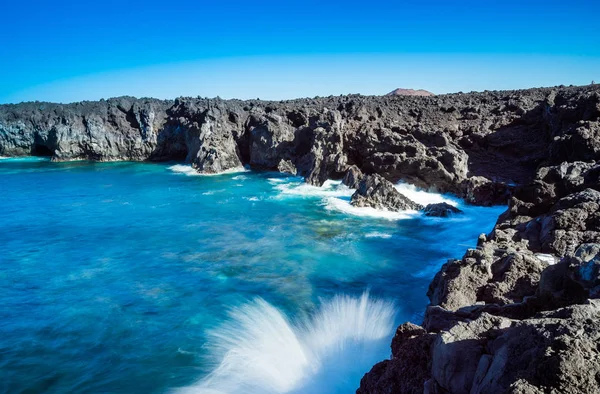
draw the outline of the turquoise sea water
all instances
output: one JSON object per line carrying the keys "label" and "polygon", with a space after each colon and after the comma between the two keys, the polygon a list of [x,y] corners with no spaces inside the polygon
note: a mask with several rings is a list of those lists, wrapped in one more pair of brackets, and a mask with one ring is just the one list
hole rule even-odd
{"label": "turquoise sea water", "polygon": [[[351,191],[332,181],[320,189],[303,184],[301,179],[273,173],[248,172],[209,176],[190,176],[189,168],[181,165],[126,163],[53,163],[42,160],[1,160],[0,168],[0,392],[55,393],[79,392],[158,393],[180,390],[203,393],[209,388],[225,392],[352,392],[373,363],[389,356],[389,345],[395,324],[408,320],[420,322],[426,303],[426,289],[437,268],[448,258],[461,257],[467,247],[474,247],[478,234],[489,231],[503,208],[464,207],[465,215],[451,219],[437,219],[353,209],[348,203]],[[440,200],[442,196],[422,194],[403,186],[415,198]],[[359,298],[368,289],[370,298]],[[341,336],[348,340],[342,343],[335,342]]]}

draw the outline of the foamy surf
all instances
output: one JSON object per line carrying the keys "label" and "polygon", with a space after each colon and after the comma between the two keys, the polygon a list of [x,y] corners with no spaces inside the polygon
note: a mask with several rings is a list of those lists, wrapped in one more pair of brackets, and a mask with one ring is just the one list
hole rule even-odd
{"label": "foamy surf", "polygon": [[461,200],[443,194],[425,191],[420,189],[413,185],[401,182],[395,185],[395,189],[406,197],[415,202],[424,206],[428,205],[428,204],[445,203],[449,204],[453,206],[458,206]]}
{"label": "foamy surf", "polygon": [[22,156],[14,157],[0,156],[0,160],[4,161],[17,162],[33,162],[50,161],[50,157],[29,156]]}
{"label": "foamy surf", "polygon": [[248,172],[249,170],[244,167],[236,167],[217,173],[201,173],[196,170],[190,165],[186,165],[176,164],[178,165],[169,166],[168,169],[176,173],[180,173],[189,176],[217,176],[237,173]]}
{"label": "foamy surf", "polygon": [[323,303],[317,312],[306,318],[293,321],[279,310],[260,298],[246,305],[231,310],[228,321],[216,330],[210,332],[208,345],[212,356],[217,362],[215,369],[206,377],[195,385],[179,390],[185,393],[217,393],[221,394],[246,393],[259,394],[304,393],[322,394],[353,392],[358,386],[362,375],[376,362],[389,355],[388,343],[393,331],[395,310],[392,303],[370,298],[366,292],[360,297],[337,296]]}
{"label": "foamy surf", "polygon": [[366,239],[367,238],[377,238],[388,239],[392,237],[392,234],[385,233],[379,232],[372,232],[365,234]]}
{"label": "foamy surf", "polygon": [[400,220],[413,218],[419,215],[419,211],[391,211],[369,207],[357,207],[352,205],[349,199],[331,198],[327,198],[324,205],[327,210],[333,211],[337,211],[355,216],[391,220]]}
{"label": "foamy surf", "polygon": [[[293,178],[269,178],[268,182],[272,184],[279,193],[276,198],[280,199],[285,198],[320,198],[323,204],[327,210],[340,212],[349,215],[370,218],[391,220],[393,221],[397,220],[410,219],[420,215],[418,211],[411,210],[403,211],[391,211],[369,207],[355,207],[350,202],[350,198],[356,190],[349,188],[340,181],[328,180],[320,187],[307,184],[297,177]],[[394,187],[402,194],[413,201],[425,206],[432,203],[438,203],[445,202],[456,207],[460,205],[460,200],[446,195],[422,190],[412,185],[404,183],[398,183]]]}
{"label": "foamy surf", "polygon": [[315,197],[350,197],[354,192],[354,190],[349,188],[341,183],[341,181],[327,180],[321,187],[310,185],[301,181],[294,180],[290,182],[277,182],[275,188],[280,192],[278,196],[280,198],[287,198],[294,197],[298,198]]}

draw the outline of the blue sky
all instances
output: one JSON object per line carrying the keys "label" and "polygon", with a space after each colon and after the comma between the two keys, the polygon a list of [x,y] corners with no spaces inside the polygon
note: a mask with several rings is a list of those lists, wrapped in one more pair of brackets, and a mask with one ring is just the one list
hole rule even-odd
{"label": "blue sky", "polygon": [[592,79],[600,80],[600,1],[594,1],[410,1],[209,1],[117,1],[22,1],[4,3],[0,25],[0,102],[39,100],[66,102],[123,95],[171,98],[181,95],[276,99],[348,93],[383,94],[397,87],[428,89],[436,93],[492,89],[506,89],[563,84],[588,84]]}

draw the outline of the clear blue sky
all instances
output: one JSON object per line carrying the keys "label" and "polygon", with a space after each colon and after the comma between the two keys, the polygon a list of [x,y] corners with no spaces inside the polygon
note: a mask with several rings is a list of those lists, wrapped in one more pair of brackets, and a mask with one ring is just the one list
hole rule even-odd
{"label": "clear blue sky", "polygon": [[475,90],[520,88],[561,84],[588,84],[592,79],[600,80],[600,0],[544,1],[360,1],[262,1],[258,0],[200,1],[35,1],[4,1],[0,26],[0,103],[37,99],[64,102],[124,95],[172,98],[180,95],[275,99],[347,93],[383,94],[397,87],[424,88],[438,93]]}

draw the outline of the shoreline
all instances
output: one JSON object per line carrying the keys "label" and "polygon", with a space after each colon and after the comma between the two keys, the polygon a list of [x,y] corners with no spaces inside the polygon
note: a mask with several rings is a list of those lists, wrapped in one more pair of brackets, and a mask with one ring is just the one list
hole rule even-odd
{"label": "shoreline", "polygon": [[[479,238],[478,248],[468,250],[461,260],[451,260],[436,274],[428,293],[431,302],[422,325],[402,324],[392,342],[392,359],[379,363],[365,376],[357,393],[422,392],[430,393],[499,392],[593,392],[600,389],[600,381],[593,377],[600,372],[600,363],[584,363],[580,360],[600,359],[600,350],[593,345],[600,337],[600,279],[594,276],[600,264],[600,86],[581,86],[421,97],[376,97],[348,96],[275,102],[177,99],[171,104],[156,100],[124,98],[67,105],[30,103],[0,106],[0,156],[28,153],[50,155],[56,160],[164,160],[183,159],[202,171],[212,172],[245,166],[302,175],[307,184],[321,186],[327,178],[340,179],[355,165],[365,174],[379,174],[393,182],[400,180],[459,196],[475,206],[510,202],[491,233]],[[557,264],[551,264],[536,256],[549,254]],[[540,364],[550,365],[552,374],[545,372]],[[527,352],[521,356],[523,343],[527,343]],[[547,354],[558,346],[562,351]]]}

